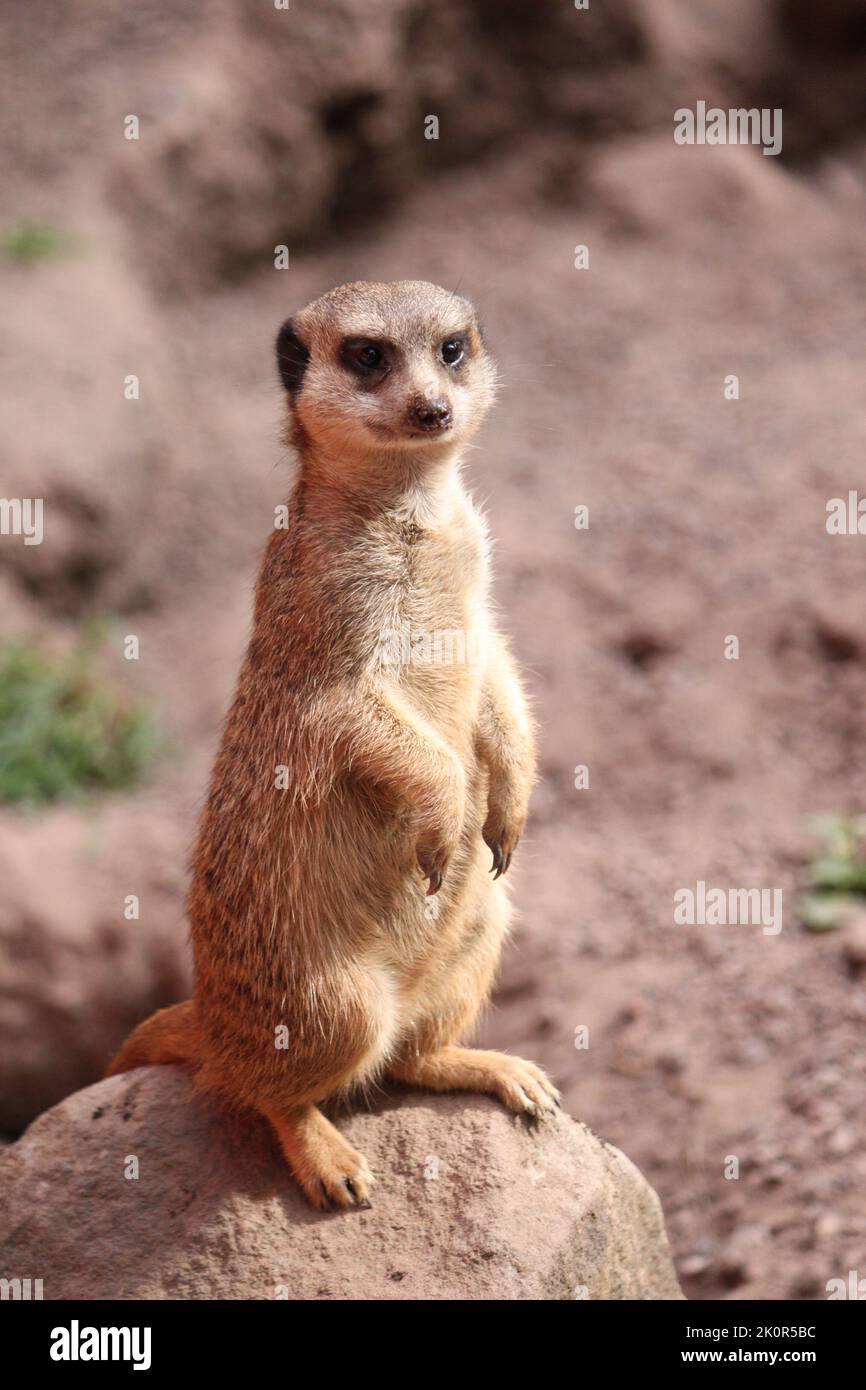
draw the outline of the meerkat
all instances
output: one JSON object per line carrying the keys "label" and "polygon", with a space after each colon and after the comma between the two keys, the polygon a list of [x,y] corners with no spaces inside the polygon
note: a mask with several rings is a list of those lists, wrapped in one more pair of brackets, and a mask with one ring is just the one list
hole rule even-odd
{"label": "meerkat", "polygon": [[[512,657],[490,614],[488,532],[459,478],[462,456],[494,399],[497,376],[471,303],[429,283],[359,283],[334,288],[283,325],[275,344],[299,473],[281,525],[269,539],[257,584],[253,631],[217,755],[195,852],[188,908],[194,955],[194,998],[157,1013],[133,1031],[109,1068],[109,1075],[152,1063],[187,1063],[201,1088],[234,1107],[253,1108],[269,1120],[302,1191],[317,1208],[366,1205],[373,1178],[367,1164],[318,1107],[385,1079],[438,1091],[483,1091],[537,1121],[558,1105],[558,1093],[540,1068],[513,1055],[463,1045],[491,991],[511,913],[503,882],[526,820],[535,767],[533,726]],[[436,634],[466,639],[456,656],[436,647]]]}

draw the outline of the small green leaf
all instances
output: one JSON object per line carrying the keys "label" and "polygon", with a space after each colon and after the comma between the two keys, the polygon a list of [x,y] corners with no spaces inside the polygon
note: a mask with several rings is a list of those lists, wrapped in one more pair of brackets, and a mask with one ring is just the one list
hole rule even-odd
{"label": "small green leaf", "polygon": [[3,229],[0,235],[0,250],[6,259],[22,262],[32,262],[49,259],[55,259],[68,254],[72,248],[72,242],[68,235],[58,228],[26,222]]}
{"label": "small green leaf", "polygon": [[809,894],[800,898],[796,905],[797,914],[805,927],[811,932],[820,933],[836,930],[843,925],[847,913],[857,906],[857,900],[847,893]]}

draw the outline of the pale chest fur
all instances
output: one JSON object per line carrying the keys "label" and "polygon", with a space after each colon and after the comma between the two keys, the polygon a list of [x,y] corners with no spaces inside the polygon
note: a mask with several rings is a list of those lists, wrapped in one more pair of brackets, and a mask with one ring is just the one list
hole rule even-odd
{"label": "pale chest fur", "polygon": [[366,635],[376,677],[399,688],[401,695],[453,745],[471,739],[485,668],[489,629],[488,608],[489,568],[487,539],[482,520],[462,495],[446,516],[431,521],[425,518],[388,516],[368,539],[376,555],[380,582],[374,585]]}

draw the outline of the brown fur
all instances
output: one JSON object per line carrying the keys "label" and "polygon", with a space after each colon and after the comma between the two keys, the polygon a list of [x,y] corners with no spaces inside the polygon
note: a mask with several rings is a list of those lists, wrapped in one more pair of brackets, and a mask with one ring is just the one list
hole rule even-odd
{"label": "brown fur", "polygon": [[[207,1091],[268,1116],[300,1185],[315,1205],[364,1203],[372,1179],[366,1165],[315,1106],[385,1076],[439,1090],[480,1089],[537,1118],[552,1107],[557,1093],[538,1069],[514,1057],[457,1046],[489,996],[510,914],[501,881],[523,827],[534,770],[532,729],[510,655],[491,621],[488,604],[488,545],[484,524],[459,482],[459,459],[494,397],[495,377],[471,305],[430,284],[343,286],[301,311],[286,339],[310,360],[289,387],[290,427],[301,465],[284,529],[274,529],[257,586],[254,629],[214,769],[200,831],[188,904],[195,956],[195,1000],[162,1011],[135,1030],[111,1065],[111,1073],[150,1062],[188,1062]],[[465,634],[468,660],[401,660],[382,635],[408,632],[412,650],[425,656],[423,633]],[[357,376],[340,357],[346,338],[387,343],[388,371]],[[451,411],[451,427],[428,434],[415,428],[418,405],[433,400]],[[441,344],[459,334],[466,353],[454,367],[441,360]],[[276,789],[277,767],[288,768],[288,788]],[[279,1026],[287,1028],[287,1048],[274,1046]]]}

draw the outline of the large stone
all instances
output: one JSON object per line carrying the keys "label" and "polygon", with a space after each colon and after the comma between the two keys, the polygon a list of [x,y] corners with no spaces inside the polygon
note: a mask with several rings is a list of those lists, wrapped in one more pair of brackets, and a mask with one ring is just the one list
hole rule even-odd
{"label": "large stone", "polygon": [[[321,1215],[308,1207],[290,1178],[268,1126],[256,1118],[221,1114],[178,1067],[141,1069],[78,1092],[38,1119],[0,1159],[0,1274],[8,1278],[41,1277],[46,1299],[574,1299],[679,1299],[658,1198],[629,1160],[563,1114],[535,1133],[486,1097],[391,1093],[379,1098],[372,1109],[339,1118],[340,1128],[366,1155],[378,1177],[371,1210]],[[128,1178],[136,1158],[139,1177]]]}

